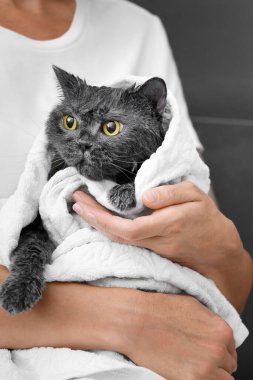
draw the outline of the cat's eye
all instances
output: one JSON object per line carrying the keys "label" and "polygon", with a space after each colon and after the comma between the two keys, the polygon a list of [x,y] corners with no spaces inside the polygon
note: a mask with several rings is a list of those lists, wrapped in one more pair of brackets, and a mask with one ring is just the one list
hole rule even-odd
{"label": "cat's eye", "polygon": [[77,127],[77,121],[73,116],[68,114],[69,115],[65,115],[63,120],[64,128],[65,128],[72,131],[76,129]]}
{"label": "cat's eye", "polygon": [[108,136],[112,136],[117,135],[120,131],[121,124],[117,121],[116,120],[112,121],[107,121],[102,124],[102,127],[103,133],[107,135]]}

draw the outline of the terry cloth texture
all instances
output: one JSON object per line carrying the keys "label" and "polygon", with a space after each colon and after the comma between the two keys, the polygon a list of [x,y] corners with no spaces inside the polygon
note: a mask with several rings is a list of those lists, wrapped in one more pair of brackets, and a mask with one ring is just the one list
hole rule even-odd
{"label": "terry cloth texture", "polygon": [[[136,288],[167,293],[186,293],[193,296],[224,319],[232,328],[237,347],[243,343],[248,333],[237,312],[220,292],[213,282],[194,271],[165,259],[146,249],[114,242],[88,225],[74,212],[69,212],[68,204],[74,191],[80,188],[85,188],[104,206],[119,213],[110,204],[107,198],[108,192],[115,183],[107,180],[98,183],[82,176],[72,167],[59,171],[47,182],[47,178],[52,160],[47,151],[47,140],[44,130],[35,142],[28,156],[25,168],[16,191],[7,201],[0,212],[0,263],[9,267],[10,262],[9,254],[17,245],[21,229],[33,220],[39,210],[46,228],[57,246],[52,257],[52,263],[46,267],[46,281],[83,281],[100,286],[109,286]],[[14,379],[37,380],[63,380],[75,378],[92,379],[162,379],[158,375],[146,369],[138,367],[118,354],[101,351],[93,352],[66,349],[34,348],[27,350],[14,350],[11,354],[6,350],[0,350],[0,366],[1,380]],[[209,191],[209,170],[198,155],[189,132],[180,121],[180,113],[174,96],[168,91],[167,108],[164,114],[164,123],[173,115],[163,143],[151,157],[143,163],[136,176],[135,182],[137,205],[134,210],[123,215],[132,218],[143,213],[142,194],[145,190],[161,184],[187,180],[192,182],[205,192]],[[131,76],[111,85],[117,87],[126,87],[136,82],[139,86],[149,78],[136,77]]]}

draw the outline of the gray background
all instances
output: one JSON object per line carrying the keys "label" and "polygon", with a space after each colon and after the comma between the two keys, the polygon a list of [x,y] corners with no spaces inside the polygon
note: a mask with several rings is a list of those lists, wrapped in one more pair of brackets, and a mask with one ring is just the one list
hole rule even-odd
{"label": "gray background", "polygon": [[[134,0],[134,2],[160,16],[168,33],[169,38],[178,66],[191,116],[195,127],[205,148],[205,158],[211,169],[211,175],[218,202],[223,213],[233,220],[238,227],[245,246],[249,251],[253,253],[253,233],[252,229],[253,213],[253,39],[253,0]],[[253,380],[253,340],[251,336],[239,350],[239,368],[235,378],[239,380]],[[253,297],[251,297],[243,315],[244,322],[252,331],[253,323]]]}

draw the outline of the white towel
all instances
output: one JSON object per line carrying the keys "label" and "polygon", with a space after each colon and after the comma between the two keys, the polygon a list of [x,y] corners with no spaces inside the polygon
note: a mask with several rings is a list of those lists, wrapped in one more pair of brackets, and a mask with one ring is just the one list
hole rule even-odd
{"label": "white towel", "polygon": [[[30,152],[16,191],[8,200],[0,212],[0,263],[10,266],[9,254],[17,245],[21,229],[34,219],[39,209],[45,226],[57,246],[52,257],[52,263],[46,267],[46,281],[86,281],[99,286],[115,286],[137,288],[168,293],[176,293],[185,292],[195,297],[223,318],[232,327],[237,348],[244,341],[248,333],[237,312],[220,292],[212,281],[193,271],[165,259],[146,249],[114,242],[90,227],[75,213],[69,213],[67,205],[73,192],[81,186],[86,186],[91,194],[104,206],[115,211],[107,199],[108,192],[116,183],[106,180],[99,183],[88,179],[80,175],[75,168],[70,167],[58,172],[47,182],[51,159],[47,151],[47,140],[44,131],[39,135]],[[135,366],[116,353],[74,351],[69,349],[36,348],[28,350],[13,351],[11,357],[6,350],[0,351],[0,364],[7,374],[5,378],[46,380],[53,379],[61,380],[76,377],[89,379],[160,379],[161,377],[148,370]],[[181,180],[190,180],[206,193],[209,188],[209,170],[198,155],[189,132],[181,122],[177,103],[173,95],[168,91],[168,109],[173,115],[163,143],[151,157],[143,163],[136,176],[135,183],[137,205],[134,210],[123,215],[133,218],[143,211],[141,196],[146,189],[165,183],[172,183]],[[125,87],[133,83],[142,84],[148,78],[128,77],[112,86]],[[165,111],[164,122],[170,115]]]}

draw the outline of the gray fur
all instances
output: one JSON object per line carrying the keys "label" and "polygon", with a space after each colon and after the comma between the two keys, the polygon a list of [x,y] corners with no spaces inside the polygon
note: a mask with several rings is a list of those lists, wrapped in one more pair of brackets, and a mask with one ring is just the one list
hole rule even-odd
{"label": "gray fur", "polygon": [[135,187],[133,182],[124,184],[120,185],[117,185],[112,188],[109,194],[109,199],[112,204],[121,211],[124,211],[132,208],[136,206],[135,191]]}
{"label": "gray fur", "polygon": [[[140,166],[162,143],[165,133],[162,122],[162,113],[156,107],[162,97],[166,99],[166,87],[164,82],[158,78],[152,79],[139,88],[132,87],[126,90],[117,88],[89,86],[84,82],[60,69],[54,68],[64,96],[61,102],[51,113],[47,125],[46,133],[50,142],[50,148],[57,160],[62,160],[66,166],[75,166],[79,172],[94,180],[110,179],[120,183],[132,182]],[[101,130],[102,121],[116,120],[122,122],[123,128],[118,135],[110,137],[103,134]],[[76,131],[65,131],[62,121],[65,114],[72,114],[78,121],[78,127]],[[163,93],[152,94],[150,81],[163,88]],[[90,144],[91,148],[85,150],[85,144]],[[148,88],[149,99],[144,95]],[[160,96],[157,101],[154,100],[156,96]]]}
{"label": "gray fur", "polygon": [[38,216],[33,223],[23,229],[18,246],[11,254],[11,259],[12,263],[10,267],[10,274],[0,288],[0,301],[3,308],[11,314],[15,314],[29,309],[40,299],[45,286],[44,271],[46,263],[50,263],[51,255],[55,247],[49,239],[48,235],[42,225],[40,217]]}
{"label": "gray fur", "polygon": [[[52,111],[47,122],[46,132],[49,143],[49,150],[53,157],[49,178],[59,170],[69,166],[74,166],[82,174],[97,182],[107,178],[118,183],[110,192],[108,196],[112,204],[121,211],[129,209],[136,205],[134,181],[137,172],[141,165],[162,143],[165,133],[162,115],[166,105],[166,84],[161,78],[152,78],[140,87],[133,86],[127,89],[90,86],[83,80],[54,66],[55,72],[62,95],[61,101]],[[39,215],[34,222],[22,230],[18,246],[12,253],[11,260],[10,274],[0,289],[0,302],[4,309],[13,314],[30,309],[41,297],[45,286],[44,271],[46,263],[50,262],[51,255],[55,247],[49,238]],[[114,136],[107,136],[102,131],[102,122],[114,120],[120,122],[122,126],[120,133]],[[77,119],[78,127],[75,131],[66,130],[63,126],[63,119],[66,114],[71,115]]]}

